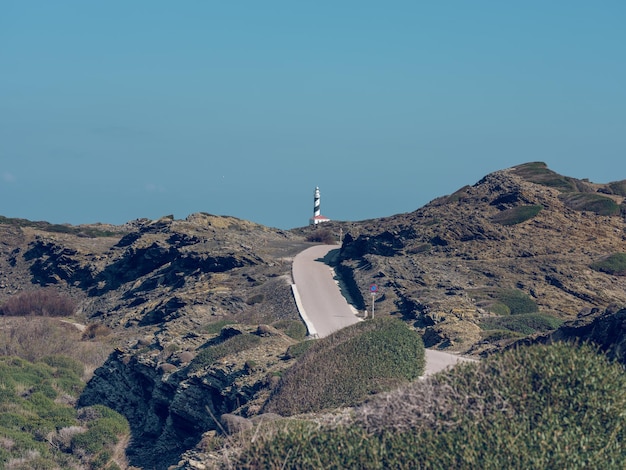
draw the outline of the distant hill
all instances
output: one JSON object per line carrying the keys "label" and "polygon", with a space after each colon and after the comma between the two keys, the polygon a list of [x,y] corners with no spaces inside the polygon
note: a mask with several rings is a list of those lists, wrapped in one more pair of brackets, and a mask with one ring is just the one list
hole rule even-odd
{"label": "distant hill", "polygon": [[290,288],[292,257],[316,241],[343,238],[335,268],[356,309],[371,310],[370,284],[377,284],[375,315],[399,317],[421,333],[427,347],[444,348],[475,355],[496,352],[518,341],[553,333],[565,321],[590,322],[626,306],[626,180],[600,184],[560,175],[539,161],[493,172],[475,184],[436,199],[413,212],[357,222],[330,221],[319,226],[284,231],[229,217],[198,213],[179,221],[167,216],[157,220],[141,219],[119,226],[101,224],[73,226],[0,217],[0,306],[19,292],[50,286],[72,297],[79,306],[74,322],[106,326],[119,345],[83,392],[81,404],[103,403],[124,414],[132,425],[131,458],[167,468],[199,440],[205,431],[217,428],[216,418],[230,412],[253,417],[263,406],[279,376],[297,360],[285,351],[299,344],[304,335]]}

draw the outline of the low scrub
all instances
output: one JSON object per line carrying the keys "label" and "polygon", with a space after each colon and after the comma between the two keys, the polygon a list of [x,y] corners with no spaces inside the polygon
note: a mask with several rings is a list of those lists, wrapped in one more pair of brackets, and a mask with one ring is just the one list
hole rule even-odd
{"label": "low scrub", "polygon": [[620,206],[611,198],[594,193],[569,193],[561,196],[561,198],[566,206],[577,211],[586,211],[593,212],[599,215],[605,215],[607,216],[620,214]]}
{"label": "low scrub", "polygon": [[377,397],[356,409],[353,416],[340,425],[323,425],[302,421],[275,426],[273,430],[255,433],[256,439],[245,441],[243,450],[228,463],[234,468],[291,468],[442,469],[560,468],[577,469],[623,469],[626,461],[626,378],[623,367],[610,361],[590,347],[556,344],[520,348],[474,363],[462,364],[424,380],[415,382],[395,392]]}
{"label": "low scrub", "polygon": [[361,322],[315,342],[282,377],[279,384],[267,403],[264,411],[287,415],[319,411],[329,408],[355,405],[373,394],[392,389],[418,377],[423,373],[425,363],[423,343],[420,336],[399,320],[381,317],[377,319]]}
{"label": "low scrub", "polygon": [[484,330],[506,330],[523,334],[528,335],[538,332],[543,332],[555,330],[562,325],[563,321],[550,315],[538,313],[530,313],[516,315],[487,318],[480,321],[479,326]]}
{"label": "low scrub", "polygon": [[76,309],[76,303],[72,298],[53,289],[49,288],[44,288],[35,290],[23,292],[8,299],[0,308],[0,314],[10,316],[29,316],[27,315],[58,317],[72,316]]}
{"label": "low scrub", "polygon": [[617,275],[622,276],[626,275],[626,253],[615,253],[595,263],[591,264],[591,268],[595,270],[607,273],[613,275]]}
{"label": "low scrub", "polygon": [[336,238],[334,234],[330,230],[326,229],[321,229],[316,227],[316,229],[306,237],[306,240],[310,242],[320,243],[327,244],[336,244]]}
{"label": "low scrub", "polygon": [[614,194],[622,196],[626,196],[626,180],[622,180],[620,181],[612,182],[608,184],[609,187]]}
{"label": "low scrub", "polygon": [[0,356],[15,356],[33,362],[41,361],[48,356],[57,356],[62,355],[70,357],[81,362],[91,371],[103,364],[113,348],[112,344],[107,344],[97,341],[85,342],[81,340],[81,332],[74,326],[54,318],[39,317],[11,317],[2,319],[0,326]]}
{"label": "low scrub", "polygon": [[538,311],[538,306],[534,300],[526,293],[517,289],[490,288],[473,290],[473,295],[478,301],[479,305],[488,310],[499,315],[516,315],[528,313],[533,313]]}
{"label": "low scrub", "polygon": [[574,191],[577,189],[574,179],[561,175],[549,169],[545,163],[541,162],[532,162],[514,167],[512,172],[528,181],[538,184],[555,188],[564,191]]}
{"label": "low scrub", "polygon": [[307,330],[306,326],[302,321],[298,320],[281,320],[274,323],[273,326],[278,329],[282,331],[290,337],[296,340],[301,341],[305,338],[307,334]]}
{"label": "low scrub", "polygon": [[533,218],[541,211],[543,207],[539,205],[524,205],[501,211],[501,212],[492,218],[492,222],[507,226],[519,224]]}
{"label": "low scrub", "polygon": [[241,333],[226,339],[222,342],[208,346],[203,349],[201,349],[189,365],[189,371],[194,372],[209,366],[218,360],[229,355],[238,353],[250,349],[259,345],[262,340],[256,335],[245,333]]}
{"label": "low scrub", "polygon": [[0,357],[0,468],[30,469],[85,468],[109,468],[113,448],[121,438],[129,435],[129,425],[122,416],[105,407],[77,411],[72,405],[77,399],[85,384],[81,379],[84,367],[76,361],[62,356],[50,356],[38,362],[31,362],[15,357]]}

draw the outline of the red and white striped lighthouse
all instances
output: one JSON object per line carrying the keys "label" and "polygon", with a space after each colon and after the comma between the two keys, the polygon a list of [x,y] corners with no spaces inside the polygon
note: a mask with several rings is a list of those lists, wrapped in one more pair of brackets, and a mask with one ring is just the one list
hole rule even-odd
{"label": "red and white striped lighthouse", "polygon": [[314,210],[313,216],[309,220],[309,225],[316,225],[320,223],[330,221],[330,219],[326,217],[321,215],[320,206],[320,192],[319,187],[316,187],[314,193]]}

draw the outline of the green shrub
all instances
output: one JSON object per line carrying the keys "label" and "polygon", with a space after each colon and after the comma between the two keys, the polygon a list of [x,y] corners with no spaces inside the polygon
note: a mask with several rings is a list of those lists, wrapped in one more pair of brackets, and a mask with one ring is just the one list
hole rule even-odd
{"label": "green shrub", "polygon": [[213,334],[217,334],[226,326],[234,324],[235,322],[231,320],[227,320],[223,319],[225,320],[219,320],[215,322],[210,323],[203,328],[206,333]]}
{"label": "green shrub", "polygon": [[607,273],[613,275],[619,275],[621,276],[626,275],[626,253],[615,253],[602,260],[592,264],[590,267],[595,270]]}
{"label": "green shrub", "polygon": [[287,423],[256,434],[257,439],[250,440],[232,464],[233,468],[286,468],[445,469],[557,468],[578,469],[623,469],[626,459],[626,375],[623,368],[587,346],[581,347],[560,343],[547,346],[532,346],[509,351],[476,363],[463,364],[389,394],[373,399],[355,410],[353,421],[342,426],[325,426],[304,422]]}
{"label": "green shrub", "polygon": [[290,337],[296,340],[303,341],[307,334],[307,330],[306,326],[302,321],[298,320],[281,320],[272,324],[274,327],[282,331]]}
{"label": "green shrub", "polygon": [[507,330],[520,333],[524,335],[529,335],[538,332],[552,331],[562,325],[563,321],[550,315],[538,313],[531,313],[529,314],[521,314],[509,316],[504,316],[493,318],[486,318],[480,321],[479,326],[484,330]]}
{"label": "green shrub", "polygon": [[424,347],[420,336],[399,320],[381,317],[377,319],[359,323],[339,331],[328,337],[316,341],[308,350],[284,375],[265,407],[265,411],[287,415],[318,411],[328,408],[353,405],[376,393],[394,388],[400,384],[418,377],[424,370]]}
{"label": "green shrub", "polygon": [[508,226],[522,223],[533,218],[541,211],[543,207],[539,205],[525,205],[523,206],[519,206],[509,209],[504,210],[492,218],[492,222]]}
{"label": "green shrub", "polygon": [[493,343],[501,341],[505,341],[521,339],[527,335],[514,331],[508,330],[504,330],[494,329],[492,330],[488,330],[481,333],[481,340],[489,343]]}
{"label": "green shrub", "polygon": [[473,290],[472,295],[477,299],[479,304],[488,310],[501,315],[509,314],[514,315],[529,313],[533,313],[538,311],[538,307],[536,303],[529,295],[518,289],[488,288]]}
{"label": "green shrub", "polygon": [[538,184],[555,188],[564,191],[575,191],[577,188],[573,179],[559,174],[549,169],[545,163],[541,162],[532,162],[514,167],[512,173],[523,178],[528,181]]}
{"label": "green shrub", "polygon": [[560,196],[566,206],[578,211],[586,211],[593,212],[599,215],[616,215],[620,214],[620,206],[612,199],[608,197],[593,193],[569,193]]}
{"label": "green shrub", "polygon": [[246,333],[234,336],[227,339],[222,342],[205,348],[199,351],[195,358],[191,362],[189,366],[189,371],[194,372],[211,365],[217,360],[232,354],[235,354],[255,347],[260,344],[261,340],[258,336]]}
{"label": "green shrub", "polygon": [[309,350],[312,345],[315,344],[315,340],[305,340],[290,346],[289,347],[285,355],[287,359],[298,358],[302,356],[305,352]]}

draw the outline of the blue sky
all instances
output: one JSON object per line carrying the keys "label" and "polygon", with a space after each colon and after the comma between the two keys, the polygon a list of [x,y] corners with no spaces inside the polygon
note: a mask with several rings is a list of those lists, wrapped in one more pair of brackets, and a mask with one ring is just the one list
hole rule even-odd
{"label": "blue sky", "polygon": [[233,216],[285,229],[306,225],[312,213],[314,187],[322,189],[322,214],[337,220],[361,220],[412,211],[491,172],[530,161],[544,161],[558,173],[603,183],[626,178],[626,2],[620,1],[390,1],[139,1],[0,0],[0,215],[73,224],[100,222],[120,224],[140,217],[157,218],[171,213],[178,219],[199,211]]}

